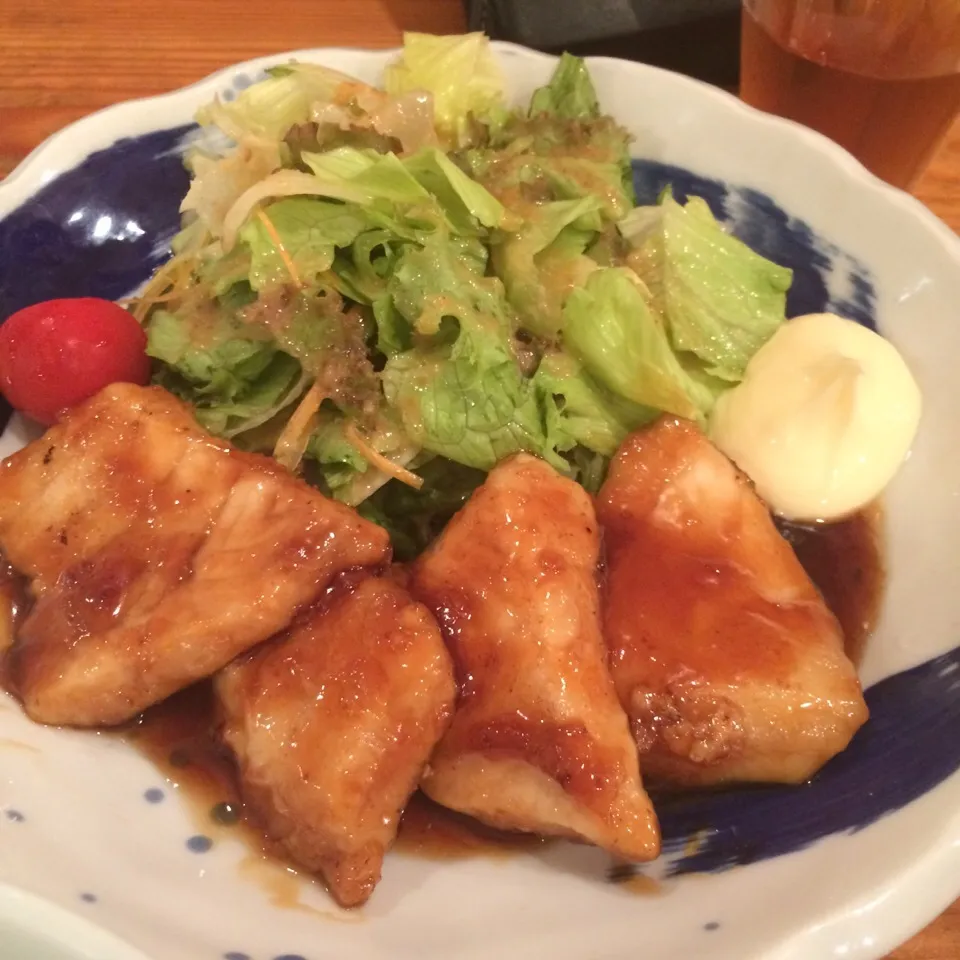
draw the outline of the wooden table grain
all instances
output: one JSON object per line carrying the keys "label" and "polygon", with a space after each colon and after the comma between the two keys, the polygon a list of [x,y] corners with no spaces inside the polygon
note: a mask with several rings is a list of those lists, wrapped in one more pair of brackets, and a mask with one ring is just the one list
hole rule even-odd
{"label": "wooden table grain", "polygon": [[[0,177],[7,175],[40,141],[67,123],[117,101],[165,92],[196,80],[223,66],[253,57],[309,46],[334,45],[376,47],[395,46],[405,28],[448,34],[464,28],[460,0],[285,0],[270,8],[244,0],[138,0],[2,0],[0,16]],[[958,121],[918,185],[916,195],[954,230],[960,231],[960,125]],[[941,917],[890,956],[887,960],[958,960],[960,956],[960,900]]]}

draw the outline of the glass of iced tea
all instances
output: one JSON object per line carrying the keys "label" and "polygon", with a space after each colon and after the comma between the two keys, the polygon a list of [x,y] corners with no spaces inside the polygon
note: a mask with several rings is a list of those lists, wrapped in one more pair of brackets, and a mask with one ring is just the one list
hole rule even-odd
{"label": "glass of iced tea", "polygon": [[960,107],[960,0],[743,0],[741,96],[747,103],[819,130],[849,150],[878,176],[898,187],[909,188],[920,175]]}

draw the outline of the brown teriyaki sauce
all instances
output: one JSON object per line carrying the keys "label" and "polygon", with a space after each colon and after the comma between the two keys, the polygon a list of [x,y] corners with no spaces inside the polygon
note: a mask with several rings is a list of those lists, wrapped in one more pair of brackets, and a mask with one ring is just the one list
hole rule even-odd
{"label": "brown teriyaki sauce", "polygon": [[17,628],[29,611],[32,603],[26,578],[15,570],[0,553],[0,687],[15,694],[9,671],[11,658],[6,655],[13,648]]}
{"label": "brown teriyaki sauce", "polygon": [[886,576],[882,504],[877,502],[843,520],[828,524],[799,524],[777,520],[778,529],[793,547],[801,563],[839,622],[844,634],[846,654],[855,664],[859,664],[866,644],[876,625],[882,603]]}
{"label": "brown teriyaki sauce", "polygon": [[[231,753],[221,742],[215,698],[211,681],[202,681],[181,691],[146,711],[118,734],[153,762],[170,785],[188,799],[199,818],[198,829],[205,824],[211,828],[236,826],[256,839],[256,845],[266,853],[274,853],[253,824],[247,822],[238,783],[237,769]],[[517,845],[530,846],[530,840],[491,829],[437,805],[418,792],[408,805],[401,824],[396,848],[432,859],[449,859],[481,853],[496,855]]]}
{"label": "brown teriyaki sauce", "polygon": [[[209,681],[190,687],[147,711],[118,734],[152,760],[171,786],[190,803],[200,834],[222,836],[224,830],[243,837],[251,846],[251,856],[272,860],[283,873],[286,859],[265,840],[260,830],[246,818],[234,761],[219,739],[215,700]],[[793,546],[799,558],[844,629],[848,655],[858,661],[876,620],[882,599],[884,574],[880,507],[873,506],[843,521],[834,524],[804,525],[776,521],[781,533]],[[402,819],[396,848],[410,855],[445,860],[479,856],[504,856],[519,850],[532,850],[544,840],[496,831],[437,805],[418,792],[412,799]],[[0,568],[0,597],[10,615],[16,613],[22,582],[8,568],[5,576]],[[627,886],[635,882],[636,871],[612,867],[606,879]],[[277,889],[274,903],[299,907],[295,893],[288,897]],[[285,872],[295,879],[296,871],[291,865]]]}

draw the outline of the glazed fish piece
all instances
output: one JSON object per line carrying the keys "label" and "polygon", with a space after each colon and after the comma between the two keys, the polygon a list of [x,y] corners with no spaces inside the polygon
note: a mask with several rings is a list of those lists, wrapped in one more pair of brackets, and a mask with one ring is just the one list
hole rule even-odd
{"label": "glazed fish piece", "polygon": [[11,565],[32,581],[33,607],[21,625],[8,659],[9,676],[29,715],[39,722],[80,726],[119,724],[193,681],[210,675],[241,653],[287,626],[297,612],[314,601],[340,570],[384,563],[390,553],[387,534],[348,508],[327,499],[265,457],[243,453],[203,432],[183,404],[161,389],[119,384],[107,388],[0,466],[0,546]]}
{"label": "glazed fish piece", "polygon": [[604,623],[614,681],[631,721],[646,774],[677,785],[703,785],[739,781],[802,782],[845,747],[868,715],[854,666],[845,655],[841,629],[748,481],[689,421],[666,418],[629,437],[616,455],[598,499],[597,512],[605,533],[608,563]]}
{"label": "glazed fish piece", "polygon": [[229,665],[214,681],[224,721],[224,738],[237,756],[245,803],[272,838],[298,863],[323,876],[337,902],[348,907],[366,902],[380,878],[384,854],[395,839],[400,814],[415,788],[430,754],[450,722],[456,693],[452,664],[432,615],[392,580],[370,578],[351,591],[341,591],[282,636]]}
{"label": "glazed fish piece", "polygon": [[582,488],[532,456],[519,455],[498,465],[414,568],[413,592],[434,611],[454,658],[461,690],[453,723],[432,758],[421,785],[434,801],[502,829],[565,836],[593,843],[627,859],[650,860],[659,852],[659,826],[641,782],[635,745],[607,669],[599,619],[596,575],[600,538],[591,500]]}

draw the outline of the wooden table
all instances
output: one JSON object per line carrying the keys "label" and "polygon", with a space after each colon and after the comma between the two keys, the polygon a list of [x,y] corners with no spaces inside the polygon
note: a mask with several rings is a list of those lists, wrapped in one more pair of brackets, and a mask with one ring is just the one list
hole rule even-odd
{"label": "wooden table", "polygon": [[[0,177],[5,175],[46,136],[75,119],[117,101],[161,93],[192,82],[225,65],[257,56],[303,47],[329,45],[396,46],[402,30],[413,29],[441,33],[463,30],[463,17],[458,0],[286,0],[270,9],[248,0],[138,0],[2,0],[0,26]],[[954,229],[960,231],[960,126],[959,122],[918,186],[917,195]],[[960,900],[937,921],[890,956],[889,960],[957,960],[960,956]]]}

